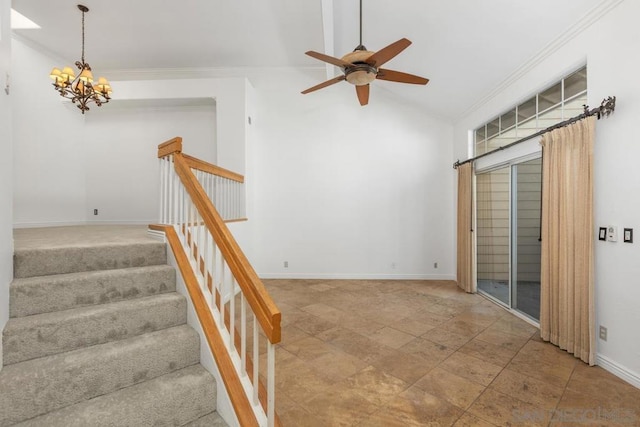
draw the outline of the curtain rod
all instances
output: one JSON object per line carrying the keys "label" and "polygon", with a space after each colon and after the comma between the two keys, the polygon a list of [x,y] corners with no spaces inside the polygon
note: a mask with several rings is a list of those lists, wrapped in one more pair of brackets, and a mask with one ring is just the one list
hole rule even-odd
{"label": "curtain rod", "polygon": [[462,162],[458,160],[453,164],[453,168],[456,169],[461,165],[474,161],[494,153],[508,148],[539,136],[556,129],[566,126],[590,116],[596,115],[598,119],[608,116],[615,111],[616,96],[604,98],[599,107],[594,108],[590,110],[588,105],[584,105],[584,111],[582,114],[556,124],[504,146],[499,147],[491,151],[466,160]]}

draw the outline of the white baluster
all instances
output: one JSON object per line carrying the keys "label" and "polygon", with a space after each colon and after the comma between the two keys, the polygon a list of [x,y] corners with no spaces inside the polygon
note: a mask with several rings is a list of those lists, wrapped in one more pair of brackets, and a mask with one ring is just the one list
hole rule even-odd
{"label": "white baluster", "polygon": [[171,222],[172,224],[179,223],[180,207],[180,193],[181,183],[175,171],[174,164],[170,164],[171,182],[172,187],[171,194],[172,192],[171,203],[172,214],[171,216],[172,221]]}
{"label": "white baluster", "polygon": [[258,322],[255,313],[253,313],[253,402],[256,406],[259,402],[258,397],[258,386],[259,364],[259,341]]}
{"label": "white baluster", "polygon": [[227,179],[227,218],[229,219],[233,219],[232,216],[232,197],[231,199],[232,192],[231,181]]}
{"label": "white baluster", "polygon": [[268,427],[274,427],[275,419],[275,346],[267,339],[267,409]]}
{"label": "white baluster", "polygon": [[[203,247],[201,241],[202,234],[201,229],[201,216],[199,212],[196,207],[195,213],[196,211],[196,227],[195,234],[196,232],[195,241],[196,239],[195,248],[198,254],[195,254],[196,262],[196,268],[197,272],[200,272],[200,260],[202,256],[202,251]],[[203,288],[202,286],[203,293],[206,287],[203,281]]]}
{"label": "white baluster", "polygon": [[215,207],[220,214],[220,208],[220,181],[220,177],[216,176],[215,179]]}
{"label": "white baluster", "polygon": [[225,317],[224,315],[225,309],[224,293],[225,275],[225,263],[224,259],[220,253],[220,271],[219,269],[220,275],[220,305],[221,321],[221,325],[225,325],[224,321]]}
{"label": "white baluster", "polygon": [[165,191],[165,175],[164,158],[159,158],[160,180],[160,207],[159,211],[160,215],[159,220],[161,224],[165,222],[165,210],[164,212],[165,207],[164,203]]}
{"label": "white baluster", "polygon": [[191,227],[189,235],[190,239],[190,256],[193,260],[195,253],[195,230],[194,226],[196,218],[196,214],[197,214],[195,206],[191,198],[189,198],[190,216],[189,215],[190,227]]}
{"label": "white baluster", "polygon": [[212,200],[213,191],[212,188],[212,176],[213,175],[209,174],[207,176],[207,193],[210,200]]}
{"label": "white baluster", "polygon": [[235,351],[235,339],[234,341],[235,335],[235,278],[230,274],[231,278],[231,282],[230,284],[231,288],[230,303],[230,336],[229,347],[231,351]]}
{"label": "white baluster", "polygon": [[180,187],[181,197],[180,196],[181,209],[181,216],[182,216],[180,224],[180,230],[184,247],[187,247],[187,230],[186,226],[188,215],[188,206],[186,198],[186,190],[182,184]]}
{"label": "white baluster", "polygon": [[240,197],[241,183],[236,183],[235,190],[235,199],[234,203],[235,209],[235,216],[237,219],[241,218],[240,211]]}
{"label": "white baluster", "polygon": [[163,200],[165,213],[164,222],[170,224],[171,222],[170,211],[173,200],[172,190],[175,173],[173,169],[173,164],[171,160],[173,156],[172,155],[165,158],[164,167],[165,167],[164,198]]}
{"label": "white baluster", "polygon": [[205,295],[209,291],[208,286],[208,278],[209,264],[208,260],[209,248],[209,234],[208,229],[205,228],[203,234],[203,242],[202,255],[204,270],[203,274],[204,278],[205,288]]}
{"label": "white baluster", "polygon": [[241,373],[243,376],[247,374],[246,369],[246,300],[243,292],[240,292],[241,298],[241,329],[240,333],[241,337]]}

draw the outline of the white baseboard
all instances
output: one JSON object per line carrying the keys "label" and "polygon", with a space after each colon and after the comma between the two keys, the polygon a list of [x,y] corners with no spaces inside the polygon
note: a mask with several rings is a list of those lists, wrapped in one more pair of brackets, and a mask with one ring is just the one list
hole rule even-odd
{"label": "white baseboard", "polygon": [[71,226],[94,225],[147,225],[157,223],[157,220],[115,220],[99,221],[90,220],[88,221],[76,221],[44,222],[18,222],[13,224],[13,228],[19,229],[22,228],[33,228],[56,227]]}
{"label": "white baseboard", "polygon": [[259,277],[263,279],[324,279],[329,280],[333,279],[342,280],[450,280],[455,281],[456,275],[441,275],[419,274],[350,274],[328,273],[259,273]]}
{"label": "white baseboard", "polygon": [[640,389],[640,375],[630,370],[625,367],[620,365],[614,361],[600,354],[596,354],[596,364],[614,375],[620,378],[634,386]]}
{"label": "white baseboard", "polygon": [[159,222],[156,218],[152,220],[108,220],[104,221],[100,220],[90,220],[86,222],[86,225],[144,225],[155,224]]}
{"label": "white baseboard", "polygon": [[53,227],[74,226],[87,225],[87,221],[62,221],[58,222],[18,222],[13,224],[13,229],[28,228],[36,228]]}
{"label": "white baseboard", "polygon": [[163,243],[167,242],[165,233],[162,231],[150,229],[149,230],[148,228],[147,233],[150,237]]}

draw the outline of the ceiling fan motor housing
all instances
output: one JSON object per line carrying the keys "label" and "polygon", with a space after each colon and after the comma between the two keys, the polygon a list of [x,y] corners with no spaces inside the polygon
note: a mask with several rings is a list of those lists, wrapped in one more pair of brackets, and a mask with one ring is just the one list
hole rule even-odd
{"label": "ceiling fan motor housing", "polygon": [[343,69],[345,73],[346,81],[357,86],[366,85],[376,79],[378,69],[367,63],[366,60],[376,52],[365,50],[354,50],[354,51],[345,55],[341,58],[343,61],[351,63],[354,66],[347,69]]}

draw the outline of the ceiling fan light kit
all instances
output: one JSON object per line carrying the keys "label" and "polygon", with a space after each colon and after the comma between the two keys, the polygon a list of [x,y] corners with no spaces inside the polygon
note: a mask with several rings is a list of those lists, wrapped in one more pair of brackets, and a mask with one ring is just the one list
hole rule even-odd
{"label": "ceiling fan light kit", "polygon": [[337,58],[314,51],[307,51],[307,55],[341,68],[343,75],[334,78],[302,91],[303,95],[334,84],[344,80],[356,86],[356,92],[361,105],[368,105],[370,83],[377,79],[403,83],[425,85],[430,81],[426,78],[397,71],[379,68],[385,63],[392,59],[409,46],[412,42],[405,38],[399,40],[376,52],[368,51],[362,43],[362,0],[360,0],[360,44],[352,51],[341,58]]}

